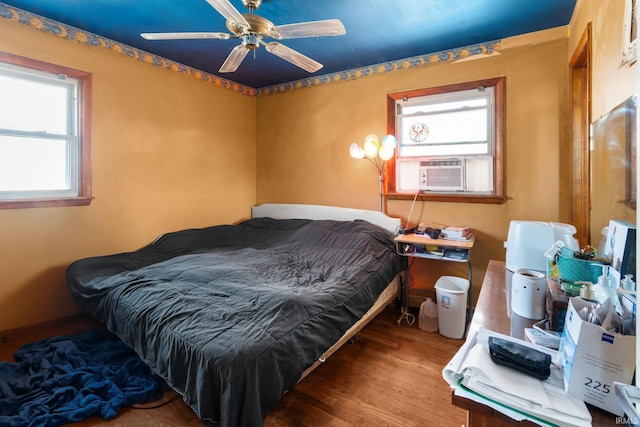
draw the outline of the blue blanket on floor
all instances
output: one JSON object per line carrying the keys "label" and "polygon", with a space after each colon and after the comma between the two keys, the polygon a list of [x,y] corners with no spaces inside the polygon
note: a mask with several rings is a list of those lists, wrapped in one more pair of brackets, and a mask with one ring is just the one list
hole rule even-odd
{"label": "blue blanket on floor", "polygon": [[0,426],[56,426],[78,421],[94,415],[100,415],[105,419],[112,419],[122,407],[147,400],[159,391],[163,383],[161,379],[153,374],[136,353],[111,333],[101,330],[94,330],[75,336],[61,336],[25,345],[14,353],[16,362],[0,362]]}

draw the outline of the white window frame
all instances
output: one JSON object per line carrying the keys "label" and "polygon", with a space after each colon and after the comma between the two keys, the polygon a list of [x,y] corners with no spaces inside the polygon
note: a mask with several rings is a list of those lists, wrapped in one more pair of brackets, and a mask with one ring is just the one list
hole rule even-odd
{"label": "white window frame", "polygon": [[66,129],[60,133],[53,133],[41,130],[28,130],[16,128],[0,128],[0,136],[28,140],[36,138],[41,141],[62,142],[65,147],[65,162],[64,166],[65,185],[55,188],[0,190],[0,209],[34,207],[87,205],[91,202],[90,163],[90,129],[91,77],[89,73],[0,52],[0,75],[32,82],[63,88],[66,94]]}

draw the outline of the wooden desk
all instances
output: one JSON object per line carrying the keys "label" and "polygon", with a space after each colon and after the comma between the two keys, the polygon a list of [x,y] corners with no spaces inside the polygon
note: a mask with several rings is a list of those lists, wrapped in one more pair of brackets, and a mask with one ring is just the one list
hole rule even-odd
{"label": "wooden desk", "polygon": [[[507,335],[517,336],[524,335],[524,327],[530,327],[535,321],[523,318],[513,314],[509,317],[507,310],[507,283],[510,279],[510,272],[506,270],[504,262],[491,260],[488,266],[475,310],[469,329],[470,334],[481,327]],[[452,390],[452,404],[468,410],[468,427],[517,426],[515,425],[533,426],[537,425],[528,421],[518,422],[500,413],[485,405],[454,395]],[[621,424],[616,422],[616,416],[587,404],[593,418],[592,426],[615,426]]]}
{"label": "wooden desk", "polygon": [[[467,263],[468,267],[468,278],[469,282],[468,299],[467,322],[472,318],[473,311],[472,267],[470,257],[470,252],[474,245],[475,237],[473,236],[468,240],[460,240],[434,239],[428,237],[424,235],[414,234],[405,234],[397,236],[394,240],[396,251],[399,255],[410,257],[419,258],[430,259],[442,261]],[[401,315],[397,322],[398,326],[409,309],[409,301],[407,279],[405,276],[404,285],[402,289],[401,302],[403,307]]]}

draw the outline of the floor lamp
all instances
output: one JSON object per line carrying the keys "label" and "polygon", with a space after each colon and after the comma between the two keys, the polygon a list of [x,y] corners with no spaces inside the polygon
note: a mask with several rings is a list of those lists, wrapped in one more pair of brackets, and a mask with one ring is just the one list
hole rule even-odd
{"label": "floor lamp", "polygon": [[385,162],[393,157],[395,149],[397,145],[397,140],[395,136],[391,135],[386,135],[383,140],[381,145],[376,135],[370,134],[364,140],[363,147],[354,142],[350,147],[350,156],[357,159],[367,159],[375,166],[378,172],[379,188],[379,211],[383,212],[383,199],[384,195],[383,191],[384,177],[383,173]]}

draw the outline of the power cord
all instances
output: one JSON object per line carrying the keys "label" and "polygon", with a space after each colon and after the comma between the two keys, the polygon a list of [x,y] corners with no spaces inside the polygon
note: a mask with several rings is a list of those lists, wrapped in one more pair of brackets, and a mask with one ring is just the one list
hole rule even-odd
{"label": "power cord", "polygon": [[420,190],[418,189],[415,194],[413,200],[407,219],[405,230],[408,230],[409,228],[410,221],[417,197],[420,192]]}
{"label": "power cord", "polygon": [[[147,403],[137,403],[132,405],[132,408],[135,409],[148,410],[157,409],[166,405],[181,397],[181,395],[174,391],[170,389],[167,391],[163,392],[161,397]],[[168,393],[175,393],[175,395],[171,397],[164,395]]]}
{"label": "power cord", "polygon": [[403,307],[401,309],[401,313],[409,326],[413,325],[415,322],[415,315],[409,312]]}

